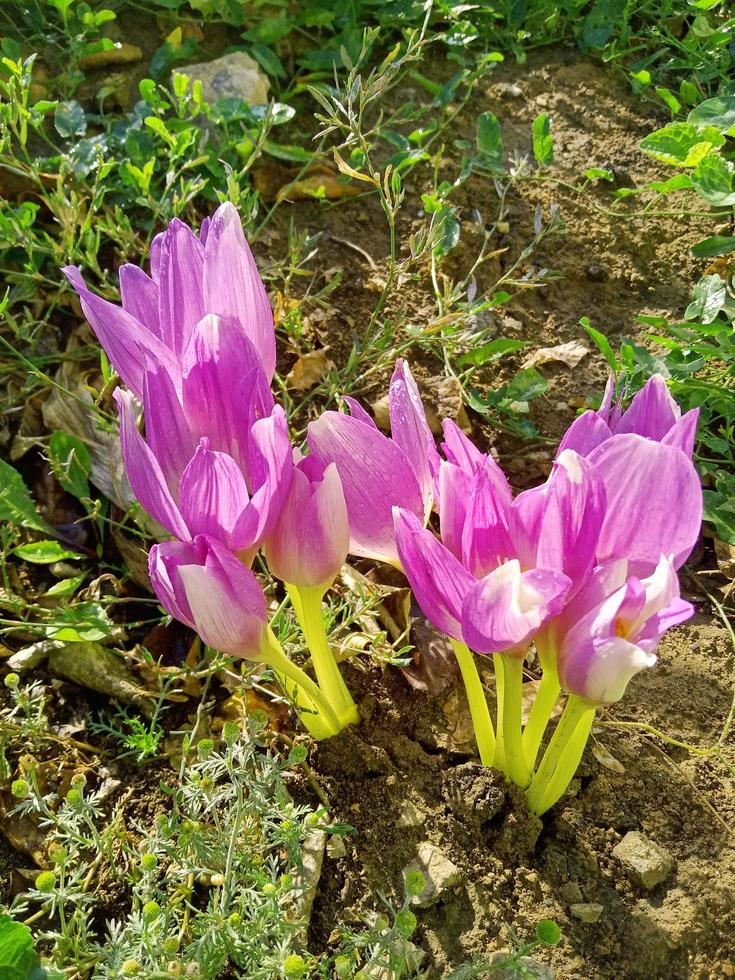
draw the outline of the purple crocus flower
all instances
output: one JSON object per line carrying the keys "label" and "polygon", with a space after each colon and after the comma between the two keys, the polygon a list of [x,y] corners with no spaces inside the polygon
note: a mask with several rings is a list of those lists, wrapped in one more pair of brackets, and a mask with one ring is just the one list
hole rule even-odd
{"label": "purple crocus flower", "polygon": [[303,589],[312,588],[322,592],[333,582],[347,555],[349,544],[349,532],[346,504],[338,471],[334,462],[325,467],[313,457],[306,457],[294,468],[290,489],[275,527],[264,545],[264,552],[270,569],[274,576],[292,586]]}
{"label": "purple crocus flower", "polygon": [[212,313],[231,325],[250,342],[251,368],[259,364],[268,385],[275,369],[275,338],[272,313],[264,286],[244,236],[238,213],[232,204],[224,203],[202,225],[199,237],[179,219],[174,219],[163,233],[155,237],[151,245],[151,276],[137,266],[124,263],[119,271],[122,308],[101,298],[90,291],[77,267],[69,266],[63,270],[79,296],[83,310],[113,366],[130,390],[140,398],[144,397],[146,363],[165,367],[177,388],[194,330],[204,317]]}
{"label": "purple crocus flower", "polygon": [[693,452],[699,409],[693,409],[682,416],[680,407],[670,394],[664,378],[660,375],[653,375],[633,398],[627,410],[621,413],[619,401],[613,408],[614,388],[614,379],[610,377],[600,409],[596,412],[590,410],[575,419],[562,439],[559,450],[572,449],[585,456],[613,435],[631,433],[668,445],[675,446],[691,458]]}
{"label": "purple crocus flower", "polygon": [[678,578],[672,557],[661,554],[653,574],[643,579],[630,575],[628,565],[623,559],[597,567],[586,586],[569,604],[562,615],[549,626],[549,635],[558,653],[557,665],[562,688],[594,705],[611,704],[621,699],[631,678],[640,671],[657,663],[655,651],[662,636],[668,629],[689,619],[694,611],[692,605],[680,598]]}
{"label": "purple crocus flower", "polygon": [[415,382],[406,363],[398,360],[388,393],[391,424],[391,439],[380,432],[372,419],[353,399],[345,399],[350,409],[350,416],[329,410],[308,426],[308,441],[312,456],[325,466],[331,463],[336,465],[343,487],[349,521],[351,553],[394,564],[398,562],[392,508],[398,506],[412,513],[425,524],[433,506],[434,494],[434,476],[438,467],[438,455]]}
{"label": "purple crocus flower", "polygon": [[226,654],[257,660],[264,653],[268,624],[267,607],[262,589],[253,573],[229,551],[216,541],[204,535],[196,535],[192,541],[168,541],[152,546],[149,557],[149,574],[155,592],[165,610],[172,616],[196,630],[207,645]]}

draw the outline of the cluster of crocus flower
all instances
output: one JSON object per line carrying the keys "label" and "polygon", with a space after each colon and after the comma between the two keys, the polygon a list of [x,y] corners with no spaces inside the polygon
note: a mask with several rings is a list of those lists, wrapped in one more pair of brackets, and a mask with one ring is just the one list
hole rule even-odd
{"label": "cluster of crocus flower", "polygon": [[[90,293],[76,268],[65,270],[111,362],[131,391],[117,390],[122,448],[131,486],[144,509],[173,536],[150,551],[151,584],[167,612],[196,629],[211,648],[270,664],[315,738],[330,737],[358,717],[327,640],[321,605],[348,553],[402,568],[425,615],[451,640],[464,682],[481,760],[526,789],[530,808],[541,814],[560,798],[578,766],[597,708],[620,700],[632,676],[656,662],[655,648],[666,630],[692,616],[692,606],[680,598],[677,572],[698,540],[702,511],[701,486],[691,458],[697,419],[696,411],[682,416],[661,377],[653,377],[622,413],[610,383],[599,412],[585,412],[568,428],[546,483],[516,495],[492,455],[482,453],[454,423],[446,419],[440,454],[429,427],[416,384],[405,362],[398,361],[389,389],[390,438],[357,402],[345,397],[348,413],[326,411],[308,426],[308,456],[292,448],[283,412],[269,389],[275,365],[275,334],[268,300],[234,208],[224,203],[197,236],[178,220],[152,242],[150,277],[134,265],[120,269],[122,309]],[[268,625],[264,593],[250,566],[260,549],[273,575],[284,583],[310,651],[315,680],[286,657]],[[523,667],[533,643],[543,673],[528,720],[522,721]],[[493,656],[496,691],[495,723],[474,655]],[[545,730],[563,691],[566,696],[564,711],[539,762]],[[137,403],[142,403],[146,438],[138,432]]]}

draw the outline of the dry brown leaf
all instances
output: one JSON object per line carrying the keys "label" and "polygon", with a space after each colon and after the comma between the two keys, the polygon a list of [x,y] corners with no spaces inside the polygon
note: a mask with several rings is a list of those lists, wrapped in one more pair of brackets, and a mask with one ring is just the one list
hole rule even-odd
{"label": "dry brown leaf", "polygon": [[411,666],[401,668],[403,674],[413,688],[437,696],[446,691],[454,682],[459,673],[459,669],[455,653],[447,637],[436,629],[423,615],[415,603],[411,608],[411,628],[410,637],[414,647]]}
{"label": "dry brown leaf", "polygon": [[313,387],[326,377],[327,373],[334,365],[327,355],[327,347],[304,354],[298,358],[285,379],[288,387],[298,391],[306,391]]}
{"label": "dry brown leaf", "polygon": [[107,50],[99,51],[82,57],[79,61],[79,67],[85,70],[92,70],[112,65],[134,63],[143,59],[143,53],[141,48],[130,43],[122,42]]}
{"label": "dry brown leaf", "polygon": [[48,657],[49,668],[52,673],[79,685],[106,695],[122,702],[132,704],[145,713],[150,712],[152,696],[140,686],[136,677],[123,659],[110,650],[96,643],[88,642],[62,644],[61,648],[50,650]]}
{"label": "dry brown leaf", "polygon": [[38,867],[44,868],[48,863],[43,850],[45,835],[31,817],[10,812],[16,807],[18,801],[7,791],[2,791],[0,795],[0,831],[15,850],[28,855]]}
{"label": "dry brown leaf", "polygon": [[562,363],[569,367],[575,368],[590,350],[578,341],[571,341],[553,347],[541,348],[525,359],[522,365],[524,369],[529,367],[554,361]]}
{"label": "dry brown leaf", "polygon": [[600,742],[593,742],[591,750],[593,755],[600,765],[620,775],[625,774],[625,768]]}

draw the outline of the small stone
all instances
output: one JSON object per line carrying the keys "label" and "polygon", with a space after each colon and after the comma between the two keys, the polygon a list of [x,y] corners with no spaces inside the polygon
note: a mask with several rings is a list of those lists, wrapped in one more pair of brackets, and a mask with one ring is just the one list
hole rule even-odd
{"label": "small stone", "polygon": [[418,858],[407,865],[403,871],[404,880],[409,873],[415,871],[421,872],[427,881],[423,892],[419,895],[411,897],[411,904],[417,907],[426,907],[433,904],[441,898],[446,891],[460,883],[460,874],[459,870],[438,847],[426,840],[418,845]]}
{"label": "small stone", "polygon": [[184,66],[176,69],[175,73],[186,75],[193,82],[199,80],[202,86],[202,96],[205,102],[212,103],[225,98],[238,98],[250,105],[267,104],[270,82],[253,58],[241,51],[236,51],[209,62],[198,63]]}
{"label": "small stone", "polygon": [[426,819],[426,814],[420,810],[411,800],[406,800],[402,807],[399,815],[395,822],[396,828],[414,828],[423,824]]}
{"label": "small stone", "polygon": [[559,890],[560,897],[565,904],[569,906],[575,905],[583,902],[583,895],[580,887],[578,883],[574,881],[569,881],[562,886]]}
{"label": "small stone", "polygon": [[346,845],[343,836],[339,835],[330,836],[326,846],[328,856],[333,859],[337,859],[345,856],[347,852]]}
{"label": "small stone", "polygon": [[584,923],[595,923],[599,920],[603,910],[603,906],[597,903],[576,903],[571,905],[570,910],[572,916]]}
{"label": "small stone", "polygon": [[[491,974],[494,980],[516,980],[520,975],[533,980],[554,980],[554,974],[549,966],[531,957],[525,956],[515,959],[515,950],[501,950],[492,954],[489,959],[489,965],[493,968]],[[508,966],[503,966],[507,962]]]}
{"label": "small stone", "polygon": [[630,831],[612,851],[613,856],[620,862],[629,878],[636,884],[648,891],[667,879],[674,869],[674,860],[668,852],[643,834],[636,831]]}

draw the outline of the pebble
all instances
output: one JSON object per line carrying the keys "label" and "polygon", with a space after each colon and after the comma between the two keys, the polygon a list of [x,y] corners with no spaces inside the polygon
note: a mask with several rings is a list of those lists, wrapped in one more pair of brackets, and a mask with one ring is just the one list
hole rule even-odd
{"label": "pebble", "polygon": [[399,815],[395,822],[397,828],[412,828],[417,827],[424,823],[426,819],[426,814],[420,810],[412,801],[406,800],[402,807]]}
{"label": "pebble", "polygon": [[417,896],[413,896],[410,901],[413,906],[422,908],[433,904],[441,898],[445,892],[460,883],[460,871],[439,848],[427,840],[418,845],[418,858],[407,865],[403,870],[404,880],[411,871],[420,871],[426,879],[426,885],[423,892]]}
{"label": "pebble", "polygon": [[633,883],[647,890],[654,888],[668,878],[674,869],[674,860],[666,850],[640,832],[632,831],[627,833],[612,851],[613,856],[618,860]]}
{"label": "pebble", "polygon": [[579,884],[575,881],[569,881],[560,888],[559,893],[562,900],[566,905],[572,906],[583,902],[583,895]]}
{"label": "pebble", "polygon": [[595,923],[599,920],[603,911],[603,906],[597,903],[576,903],[571,905],[570,910],[572,916],[582,922],[590,924]]}
{"label": "pebble", "polygon": [[268,99],[269,80],[254,59],[244,52],[236,51],[209,62],[197,63],[175,68],[175,73],[186,75],[193,82],[198,79],[202,85],[202,95],[206,103],[213,103],[222,98],[238,98],[250,105],[261,105],[267,103]]}
{"label": "pebble", "polygon": [[549,966],[529,956],[524,956],[517,960],[513,960],[514,965],[502,968],[503,962],[513,958],[514,950],[502,950],[494,953],[490,956],[489,963],[492,968],[491,973],[494,980],[515,980],[520,976],[526,977],[530,980],[554,980],[554,974]]}

